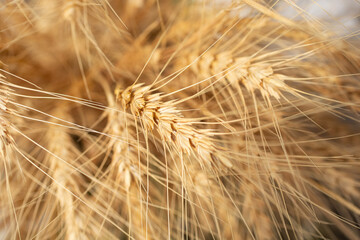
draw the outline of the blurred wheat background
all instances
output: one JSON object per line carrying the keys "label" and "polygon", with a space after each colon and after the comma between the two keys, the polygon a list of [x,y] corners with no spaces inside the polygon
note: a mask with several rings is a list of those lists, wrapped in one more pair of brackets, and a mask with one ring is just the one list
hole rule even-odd
{"label": "blurred wheat background", "polygon": [[272,0],[204,1],[177,0],[0,0],[0,239],[220,239],[270,240],[275,239],[359,239],[360,217],[360,98],[359,1]]}

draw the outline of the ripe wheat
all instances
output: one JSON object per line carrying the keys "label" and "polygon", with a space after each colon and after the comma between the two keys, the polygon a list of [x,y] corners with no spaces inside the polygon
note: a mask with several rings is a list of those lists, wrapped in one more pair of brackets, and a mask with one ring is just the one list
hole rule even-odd
{"label": "ripe wheat", "polygon": [[[133,0],[119,1],[70,0],[52,1],[39,0],[19,1],[7,0],[0,7],[0,216],[0,239],[252,239],[358,239],[360,206],[359,165],[360,53],[356,31],[338,35],[315,18],[310,17],[291,1],[266,1],[250,0],[225,3],[202,1]],[[289,19],[279,13],[283,4],[300,11],[296,17]]]}

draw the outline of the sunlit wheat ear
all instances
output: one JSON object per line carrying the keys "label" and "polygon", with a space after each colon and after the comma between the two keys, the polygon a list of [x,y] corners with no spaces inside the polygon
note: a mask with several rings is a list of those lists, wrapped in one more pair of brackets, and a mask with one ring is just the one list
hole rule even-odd
{"label": "sunlit wheat ear", "polygon": [[204,78],[213,78],[217,80],[216,82],[223,82],[228,81],[231,85],[236,86],[240,84],[246,88],[251,93],[258,90],[265,99],[271,96],[278,100],[281,98],[281,91],[292,92],[291,88],[283,81],[288,77],[281,74],[275,74],[271,64],[263,62],[254,62],[248,57],[234,57],[231,52],[223,52],[216,54],[208,53],[203,55],[199,60],[192,64],[191,64],[197,56],[195,55],[189,55],[187,64],[190,64],[190,68],[195,74],[199,74]]}
{"label": "sunlit wheat ear", "polygon": [[211,164],[219,164],[220,162],[226,167],[231,168],[232,164],[229,160],[223,157],[219,157],[220,153],[219,148],[214,144],[210,130],[199,130],[192,126],[191,120],[184,118],[176,107],[174,101],[169,101],[163,102],[161,94],[157,93],[153,94],[149,93],[150,87],[138,84],[128,87],[124,91],[118,90],[117,93],[117,99],[121,102],[124,109],[129,109],[134,116],[138,118],[144,130],[150,133],[155,129],[159,134],[161,139],[172,146],[179,154],[191,154],[195,153],[197,157],[201,160],[203,165],[211,166]]}

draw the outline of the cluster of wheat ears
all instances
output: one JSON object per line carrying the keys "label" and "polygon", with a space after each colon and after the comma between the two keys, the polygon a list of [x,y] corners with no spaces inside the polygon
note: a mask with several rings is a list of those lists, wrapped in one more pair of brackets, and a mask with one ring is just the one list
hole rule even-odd
{"label": "cluster of wheat ears", "polygon": [[273,5],[278,1],[246,0],[239,1],[99,0],[5,0],[0,2],[0,239],[246,239],[252,240],[293,239],[359,239],[360,217],[360,54],[357,31],[341,35],[334,34],[320,21],[311,18],[290,2],[299,14],[290,19],[278,13]]}

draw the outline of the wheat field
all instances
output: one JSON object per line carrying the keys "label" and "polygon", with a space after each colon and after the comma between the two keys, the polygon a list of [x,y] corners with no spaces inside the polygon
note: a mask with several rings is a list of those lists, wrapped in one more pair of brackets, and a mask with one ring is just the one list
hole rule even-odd
{"label": "wheat field", "polygon": [[[351,29],[336,19],[330,23],[310,15],[304,7],[317,3],[311,0],[295,1],[240,0],[236,1],[138,0],[0,0],[0,239],[70,239],[182,239],[186,240],[205,239],[267,240],[284,239],[360,239],[360,69],[359,28]],[[296,14],[287,16],[284,6],[291,7]],[[355,20],[357,15],[347,16]]]}

